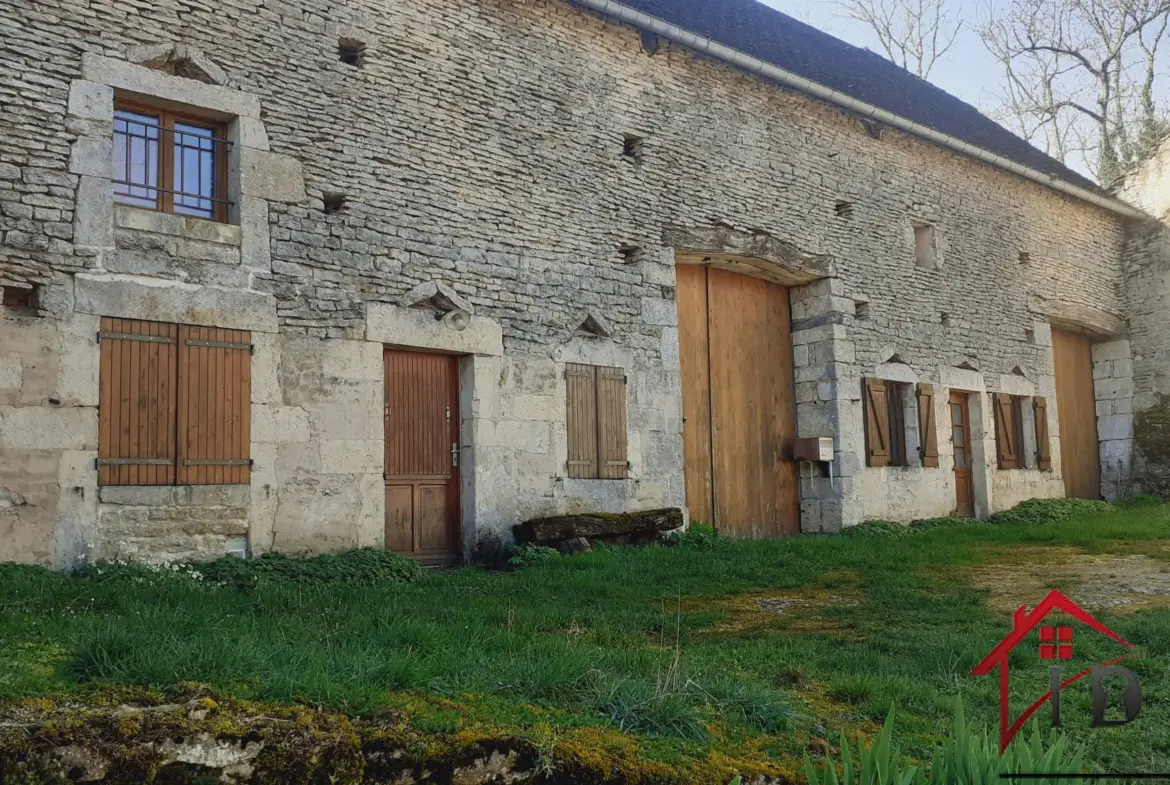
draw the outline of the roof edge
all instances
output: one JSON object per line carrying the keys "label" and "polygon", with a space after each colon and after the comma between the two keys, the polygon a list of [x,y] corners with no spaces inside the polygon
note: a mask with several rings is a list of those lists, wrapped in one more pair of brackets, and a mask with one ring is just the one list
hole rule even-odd
{"label": "roof edge", "polygon": [[654,33],[661,37],[813,97],[949,149],[1127,218],[1145,220],[1151,218],[1146,213],[1117,199],[1103,196],[921,124],[915,122],[771,64],[753,56],[613,0],[569,0],[571,2],[617,20]]}

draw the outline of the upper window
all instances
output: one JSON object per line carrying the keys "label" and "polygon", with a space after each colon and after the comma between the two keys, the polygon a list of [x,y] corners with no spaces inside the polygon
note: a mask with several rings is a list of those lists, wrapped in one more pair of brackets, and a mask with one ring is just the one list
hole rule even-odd
{"label": "upper window", "polygon": [[997,463],[999,469],[1019,469],[1026,468],[1024,446],[1023,397],[1000,393],[995,395],[994,413],[996,426]]}
{"label": "upper window", "polygon": [[115,174],[114,195],[117,202],[160,211],[220,221],[227,221],[227,153],[226,127],[221,124],[151,107],[119,102],[115,108],[114,131]]}
{"label": "upper window", "polygon": [[568,364],[566,369],[567,385],[568,477],[586,479],[626,479],[628,475],[626,424],[626,378],[623,369],[575,364]]}
{"label": "upper window", "polygon": [[251,357],[250,332],[245,331],[102,317],[100,328],[100,348],[98,485],[174,485],[247,484],[250,480],[250,449]]}
{"label": "upper window", "polygon": [[935,240],[935,230],[932,225],[921,223],[915,223],[913,227],[915,247],[915,259],[917,268],[934,269],[937,265],[937,256]]}
{"label": "upper window", "polygon": [[904,466],[908,464],[906,447],[904,405],[904,385],[880,379],[863,379],[863,409],[865,425],[867,465],[874,467],[887,466]]}

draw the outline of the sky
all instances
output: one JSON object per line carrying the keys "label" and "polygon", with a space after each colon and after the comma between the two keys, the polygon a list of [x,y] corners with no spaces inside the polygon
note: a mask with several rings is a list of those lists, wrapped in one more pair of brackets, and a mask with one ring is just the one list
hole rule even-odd
{"label": "sky", "polygon": [[[953,46],[936,65],[930,76],[930,81],[955,96],[983,110],[995,104],[994,98],[1000,79],[1000,67],[986,51],[973,26],[979,3],[972,0],[953,0],[949,5],[971,23],[961,30]],[[868,27],[845,16],[838,6],[828,0],[761,0],[767,4],[854,45],[867,48],[884,55],[875,36]]]}

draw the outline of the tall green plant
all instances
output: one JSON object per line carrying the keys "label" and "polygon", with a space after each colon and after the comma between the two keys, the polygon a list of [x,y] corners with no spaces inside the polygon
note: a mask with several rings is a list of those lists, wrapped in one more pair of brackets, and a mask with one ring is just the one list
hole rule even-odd
{"label": "tall green plant", "polygon": [[[894,712],[892,707],[873,745],[867,747],[858,738],[856,758],[856,763],[847,738],[842,734],[841,740],[842,774],[838,779],[836,766],[831,755],[827,755],[824,770],[824,785],[910,785],[923,782],[922,773],[917,767],[903,764],[899,750],[892,743]],[[806,752],[804,756],[805,770],[810,785],[823,785]]]}
{"label": "tall green plant", "polygon": [[[998,742],[994,735],[985,729],[981,732],[971,729],[966,723],[961,700],[956,700],[954,731],[946,743],[935,749],[932,759],[929,781],[931,785],[989,785],[1002,782],[1001,774],[1012,773],[1076,774],[1083,770],[1083,748],[1072,748],[1067,739],[1054,728],[1046,741],[1036,722],[1032,722],[1025,733],[1016,736],[1003,754],[999,754]],[[1083,780],[1047,778],[1029,780],[1029,784],[1048,785],[1079,783]]]}
{"label": "tall green plant", "polygon": [[[1018,735],[1001,756],[995,736],[986,730],[976,731],[967,725],[961,702],[957,699],[953,732],[948,740],[934,750],[928,772],[906,762],[892,743],[894,713],[892,708],[873,744],[865,746],[859,738],[855,754],[843,734],[841,741],[841,777],[832,756],[827,756],[821,777],[805,753],[805,769],[810,785],[925,785],[994,785],[1002,782],[1001,773],[1017,773],[1063,775],[1083,772],[1083,749],[1071,747],[1067,740],[1054,729],[1046,740],[1035,722],[1031,723],[1026,734]],[[1045,777],[1028,781],[1037,785],[1080,785],[1088,780]]]}

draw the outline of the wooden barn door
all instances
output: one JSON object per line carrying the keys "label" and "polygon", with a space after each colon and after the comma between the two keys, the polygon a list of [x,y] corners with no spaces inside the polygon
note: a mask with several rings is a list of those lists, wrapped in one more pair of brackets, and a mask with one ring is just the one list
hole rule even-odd
{"label": "wooden barn door", "polygon": [[697,265],[680,265],[676,271],[683,392],[685,479],[688,506],[693,520],[713,523],[721,532],[745,538],[760,538],[799,533],[799,495],[797,465],[791,459],[791,443],[796,433],[789,301],[787,288],[763,280]]}
{"label": "wooden barn door", "polygon": [[1100,498],[1100,463],[1092,369],[1091,342],[1089,336],[1053,329],[1052,336],[1062,469],[1067,496],[1094,499]]}
{"label": "wooden barn door", "polygon": [[385,425],[386,445],[385,468],[386,503],[385,548],[409,556],[427,564],[447,564],[457,562],[461,556],[459,484],[459,460],[458,359],[454,356],[387,349],[384,353],[385,379]]}

